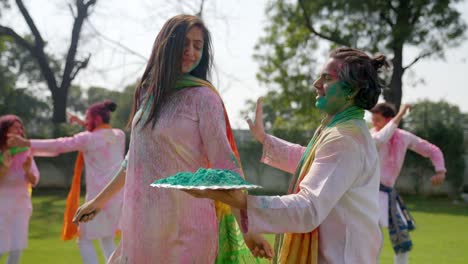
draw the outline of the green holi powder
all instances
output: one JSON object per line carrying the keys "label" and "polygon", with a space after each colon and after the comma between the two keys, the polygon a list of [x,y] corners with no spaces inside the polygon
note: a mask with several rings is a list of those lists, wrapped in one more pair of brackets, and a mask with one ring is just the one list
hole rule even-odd
{"label": "green holi powder", "polygon": [[327,90],[325,95],[318,98],[316,102],[316,107],[321,110],[326,110],[329,106],[329,99],[332,97],[337,95],[340,82],[335,82],[337,83],[332,84]]}
{"label": "green holi powder", "polygon": [[338,81],[330,86],[327,90],[325,95],[324,96],[320,96],[316,101],[316,107],[320,110],[325,111],[323,112],[329,113],[333,112],[335,108],[340,108],[340,106],[331,103],[330,100],[333,98],[337,98],[342,97],[344,103],[345,101],[345,92],[344,92],[340,95],[339,93],[340,89],[345,89],[345,86],[346,87],[344,83],[340,81]]}
{"label": "green holi powder", "polygon": [[[6,151],[10,151],[10,154],[12,157],[17,154],[27,151],[30,148],[26,147],[14,147],[10,148]],[[3,164],[3,154],[0,154],[0,164]]]}
{"label": "green holi powder", "polygon": [[199,168],[196,173],[186,172],[180,172],[172,176],[155,181],[153,184],[164,184],[186,186],[225,186],[248,185],[254,185],[247,182],[238,174],[232,171],[228,170],[215,169],[211,169]]}
{"label": "green holi powder", "polygon": [[316,107],[320,110],[325,110],[327,105],[328,105],[328,98],[327,98],[324,96],[320,97],[316,100]]}

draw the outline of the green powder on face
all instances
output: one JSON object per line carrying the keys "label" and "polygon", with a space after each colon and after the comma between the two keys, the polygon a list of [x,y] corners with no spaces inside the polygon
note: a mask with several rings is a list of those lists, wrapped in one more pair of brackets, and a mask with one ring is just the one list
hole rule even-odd
{"label": "green powder on face", "polygon": [[240,175],[232,171],[228,170],[215,169],[211,169],[199,168],[196,173],[185,172],[181,172],[169,177],[155,181],[153,184],[164,184],[186,186],[225,186],[248,185],[252,185],[244,180]]}

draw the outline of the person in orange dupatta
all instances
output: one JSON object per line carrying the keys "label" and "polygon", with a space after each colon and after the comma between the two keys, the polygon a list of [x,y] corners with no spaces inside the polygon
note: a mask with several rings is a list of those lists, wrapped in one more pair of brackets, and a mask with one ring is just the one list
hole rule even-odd
{"label": "person in orange dupatta", "polygon": [[364,119],[364,109],[369,110],[375,105],[384,85],[378,77],[378,70],[387,63],[383,55],[371,58],[363,52],[352,48],[340,48],[330,52],[330,58],[323,67],[320,75],[313,85],[317,93],[315,106],[326,115],[307,147],[303,147],[266,134],[263,127],[261,99],[258,101],[255,122],[247,120],[252,134],[263,146],[262,162],[293,174],[288,194],[283,196],[252,196],[240,191],[224,190],[186,191],[196,197],[214,199],[240,209],[242,215],[241,226],[244,232],[283,234],[277,237],[275,250],[277,255],[273,263],[288,264],[345,263],[376,264],[381,242],[381,235],[378,223],[379,211],[378,198],[379,176],[379,164],[377,150]]}
{"label": "person in orange dupatta", "polygon": [[81,121],[72,115],[70,122],[76,122],[85,127],[87,131],[79,133],[73,136],[54,139],[36,140],[38,139],[27,140],[18,136],[9,137],[8,144],[14,146],[30,146],[34,156],[55,156],[64,152],[78,151],[71,187],[67,198],[62,233],[62,240],[70,240],[78,237],[78,242],[80,253],[85,264],[98,264],[98,259],[92,241],[99,240],[106,260],[115,249],[114,238],[119,227],[122,205],[122,194],[117,195],[103,210],[104,212],[97,217],[94,222],[77,226],[72,221],[73,217],[79,206],[80,197],[81,177],[84,168],[86,168],[86,202],[94,198],[108,183],[119,169],[124,156],[125,146],[125,135],[122,130],[112,128],[109,124],[111,112],[115,111],[117,105],[109,99],[92,105],[86,110],[86,121]]}

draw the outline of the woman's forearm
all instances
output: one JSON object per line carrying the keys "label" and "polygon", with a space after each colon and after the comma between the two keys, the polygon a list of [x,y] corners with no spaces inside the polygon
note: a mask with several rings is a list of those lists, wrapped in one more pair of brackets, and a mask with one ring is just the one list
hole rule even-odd
{"label": "woman's forearm", "polygon": [[121,167],[120,169],[114,177],[98,195],[94,198],[94,202],[98,204],[101,207],[105,205],[114,195],[124,187],[126,179],[126,168]]}

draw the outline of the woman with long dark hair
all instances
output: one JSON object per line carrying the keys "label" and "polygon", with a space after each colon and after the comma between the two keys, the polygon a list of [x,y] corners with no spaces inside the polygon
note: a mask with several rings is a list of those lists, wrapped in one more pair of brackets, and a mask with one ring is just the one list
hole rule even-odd
{"label": "woman with long dark hair", "polygon": [[5,115],[0,117],[0,217],[0,259],[3,254],[8,253],[8,257],[7,264],[15,264],[19,263],[22,250],[27,247],[28,231],[29,221],[32,211],[30,187],[37,185],[39,178],[39,172],[28,148],[9,148],[7,145],[7,135],[13,135],[26,136],[23,124],[20,118],[14,115]]}
{"label": "woman with long dark hair", "polygon": [[[111,184],[106,187],[96,198],[81,207],[75,217],[77,221],[90,221],[113,194],[125,185],[125,192],[121,243],[113,257],[115,263],[252,263],[251,254],[245,245],[239,230],[228,233],[220,232],[220,223],[230,227],[236,226],[230,217],[230,208],[217,205],[212,201],[196,199],[185,193],[172,190],[151,188],[150,184],[156,180],[184,171],[194,172],[201,167],[208,167],[232,170],[242,174],[236,149],[228,119],[221,99],[208,80],[212,62],[212,54],[210,34],[200,18],[188,15],[178,15],[168,20],[159,33],[154,43],[151,57],[135,92],[133,112],[130,119],[132,130],[126,175],[124,167]],[[255,251],[255,247],[266,249],[269,245],[260,236],[246,236],[248,245]]]}

